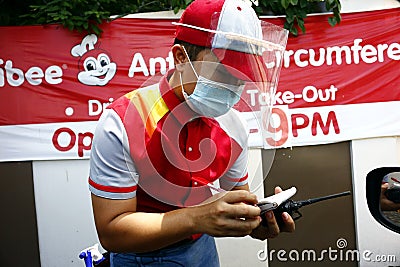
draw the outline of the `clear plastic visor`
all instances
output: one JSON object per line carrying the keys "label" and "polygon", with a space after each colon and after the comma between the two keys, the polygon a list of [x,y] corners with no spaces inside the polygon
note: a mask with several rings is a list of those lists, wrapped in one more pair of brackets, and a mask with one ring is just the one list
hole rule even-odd
{"label": "clear plastic visor", "polygon": [[[197,75],[218,82],[233,85],[245,85],[245,87],[254,87],[261,92],[268,92],[277,85],[281,68],[283,56],[286,46],[288,35],[288,31],[278,26],[259,20],[256,21],[256,26],[242,25],[237,26],[237,23],[231,23],[228,25],[217,25],[220,14],[215,14],[213,22],[217,24],[213,27],[218,30],[213,30],[198,28],[201,30],[209,32],[209,43],[212,47],[202,52],[198,61],[192,63]],[[196,28],[195,26],[180,24],[180,26]],[[221,31],[222,28],[228,31]]]}

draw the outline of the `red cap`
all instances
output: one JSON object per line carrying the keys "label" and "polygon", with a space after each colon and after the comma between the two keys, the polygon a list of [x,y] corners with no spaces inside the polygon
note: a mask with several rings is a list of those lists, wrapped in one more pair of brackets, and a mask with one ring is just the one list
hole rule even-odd
{"label": "red cap", "polygon": [[177,24],[175,38],[196,45],[211,48],[221,63],[228,67],[228,71],[236,77],[243,80],[260,81],[266,81],[267,68],[260,52],[253,51],[254,46],[245,45],[243,46],[238,45],[239,41],[231,41],[224,36],[224,32],[253,39],[262,40],[262,35],[261,24],[252,7],[241,0],[195,0],[186,9],[183,13],[180,20]]}

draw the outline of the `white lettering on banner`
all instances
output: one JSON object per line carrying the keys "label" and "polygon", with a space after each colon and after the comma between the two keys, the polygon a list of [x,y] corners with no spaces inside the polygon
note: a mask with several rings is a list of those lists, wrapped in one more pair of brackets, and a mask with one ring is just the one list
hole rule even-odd
{"label": "white lettering on banner", "polygon": [[[94,134],[90,132],[80,133],[76,134],[73,130],[67,127],[63,127],[56,130],[53,135],[52,140],[54,147],[58,150],[62,152],[66,152],[72,150],[77,144],[77,153],[79,157],[84,157],[84,151],[90,151]],[[66,136],[66,140],[62,140],[63,136]]]}
{"label": "white lettering on banner", "polygon": [[[336,92],[339,90],[334,85],[330,85],[330,87],[325,89],[318,89],[315,87],[311,85],[304,87],[301,94],[296,94],[289,90],[281,92],[276,92],[273,98],[272,105],[283,105],[292,104],[297,99],[301,99],[308,103],[313,103],[319,101],[323,102],[336,100]],[[255,107],[258,102],[261,105],[266,105],[271,102],[271,97],[270,93],[266,93],[264,92],[260,93],[259,90],[254,89],[250,89],[245,91],[250,97],[250,105]]]}
{"label": "white lettering on banner", "polygon": [[101,101],[94,99],[88,100],[88,115],[91,116],[96,116],[101,114],[104,109],[114,101],[114,99],[113,98],[109,98],[109,102],[103,103]]}
{"label": "white lettering on banner", "polygon": [[274,52],[275,56],[268,56],[264,57],[265,61],[266,59],[270,59],[273,60],[269,62],[265,62],[266,67],[269,69],[275,68],[276,66],[279,67],[281,66],[282,60],[282,52],[280,51],[276,51]]}
{"label": "white lettering on banner", "polygon": [[[265,141],[266,141],[268,145],[275,147],[279,147],[285,144],[289,137],[289,126],[291,126],[291,133],[293,137],[299,137],[299,130],[305,129],[309,129],[312,136],[317,136],[318,132],[318,129],[320,129],[323,135],[329,135],[332,128],[335,134],[340,134],[340,129],[338,121],[336,115],[335,111],[328,111],[327,114],[322,114],[319,112],[314,112],[311,116],[306,114],[300,113],[294,113],[290,115],[286,114],[282,109],[278,107],[274,107],[271,112],[272,112],[271,118],[268,123],[268,125],[264,125],[267,131],[267,132],[271,133],[273,137],[267,137]],[[325,120],[323,119],[323,115],[327,116]],[[290,116],[290,122],[288,117]]]}
{"label": "white lettering on banner", "polygon": [[353,40],[353,46],[331,46],[333,47],[320,48],[316,51],[313,49],[299,49],[295,51],[291,50],[284,51],[284,62],[283,66],[286,68],[290,68],[291,59],[292,57],[296,66],[301,67],[306,67],[310,65],[316,67],[324,65],[333,65],[335,59],[337,65],[342,65],[343,61],[347,64],[359,64],[360,60],[365,63],[370,64],[377,62],[384,62],[386,59],[398,61],[400,60],[400,43],[394,43],[386,44],[386,43],[375,45],[367,44],[363,46],[361,44],[363,40],[359,38]]}
{"label": "white lettering on banner", "polygon": [[160,64],[160,72],[161,74],[165,74],[167,70],[167,63],[168,65],[168,69],[170,69],[174,68],[174,62],[172,54],[172,52],[169,52],[168,56],[165,58],[160,57],[152,58],[149,59],[149,67],[147,66],[142,54],[140,53],[135,53],[132,60],[129,70],[128,75],[130,78],[134,77],[135,73],[141,73],[146,77],[150,75],[154,76],[156,73],[156,66]]}
{"label": "white lettering on banner", "polygon": [[[24,83],[25,79],[30,84],[35,86],[40,85],[43,81],[43,77],[48,84],[60,84],[62,81],[63,70],[58,66],[54,65],[49,67],[44,71],[39,67],[32,67],[27,70],[25,74],[23,70],[13,67],[13,63],[11,60],[7,60],[5,63],[4,70],[0,67],[0,87],[5,87],[5,80],[11,86],[16,87],[20,86]],[[0,59],[0,64],[1,66],[4,62],[2,59]]]}

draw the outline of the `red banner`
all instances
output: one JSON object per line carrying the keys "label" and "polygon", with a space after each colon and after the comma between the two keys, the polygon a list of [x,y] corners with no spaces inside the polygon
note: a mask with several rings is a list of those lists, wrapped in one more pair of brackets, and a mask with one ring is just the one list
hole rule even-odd
{"label": "red banner", "polygon": [[[104,33],[100,36],[72,33],[58,25],[44,26],[0,27],[0,137],[2,141],[0,148],[0,161],[10,160],[87,157],[89,151],[93,129],[104,107],[118,97],[145,84],[154,83],[157,77],[173,67],[173,60],[169,52],[173,39],[175,28],[169,19],[126,19],[122,18],[103,25]],[[283,62],[279,85],[275,98],[274,118],[269,126],[264,124],[265,129],[279,133],[274,137],[263,137],[263,147],[274,147],[325,143],[369,137],[395,135],[400,135],[398,102],[400,98],[400,33],[398,29],[400,14],[398,8],[390,10],[344,14],[340,26],[330,27],[325,16],[312,16],[306,19],[307,34],[289,38]],[[243,93],[254,105],[260,104],[265,96],[251,90]],[[279,25],[283,24],[283,19],[264,19]]]}

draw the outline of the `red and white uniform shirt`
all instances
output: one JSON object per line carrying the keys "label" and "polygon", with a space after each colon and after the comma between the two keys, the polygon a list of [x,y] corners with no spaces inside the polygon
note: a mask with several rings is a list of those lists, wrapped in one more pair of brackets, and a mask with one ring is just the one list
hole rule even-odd
{"label": "red and white uniform shirt", "polygon": [[222,188],[228,190],[236,186],[246,185],[247,181],[247,149],[248,135],[243,123],[239,117],[238,112],[232,109],[227,113],[215,119],[200,117],[188,107],[186,103],[179,100],[170,87],[165,75],[158,84],[132,91],[111,104],[101,116],[94,136],[91,153],[89,187],[92,193],[101,197],[113,199],[125,199],[137,197],[137,211],[148,212],[166,212],[181,207],[198,204],[212,195],[207,183],[218,183]]}

